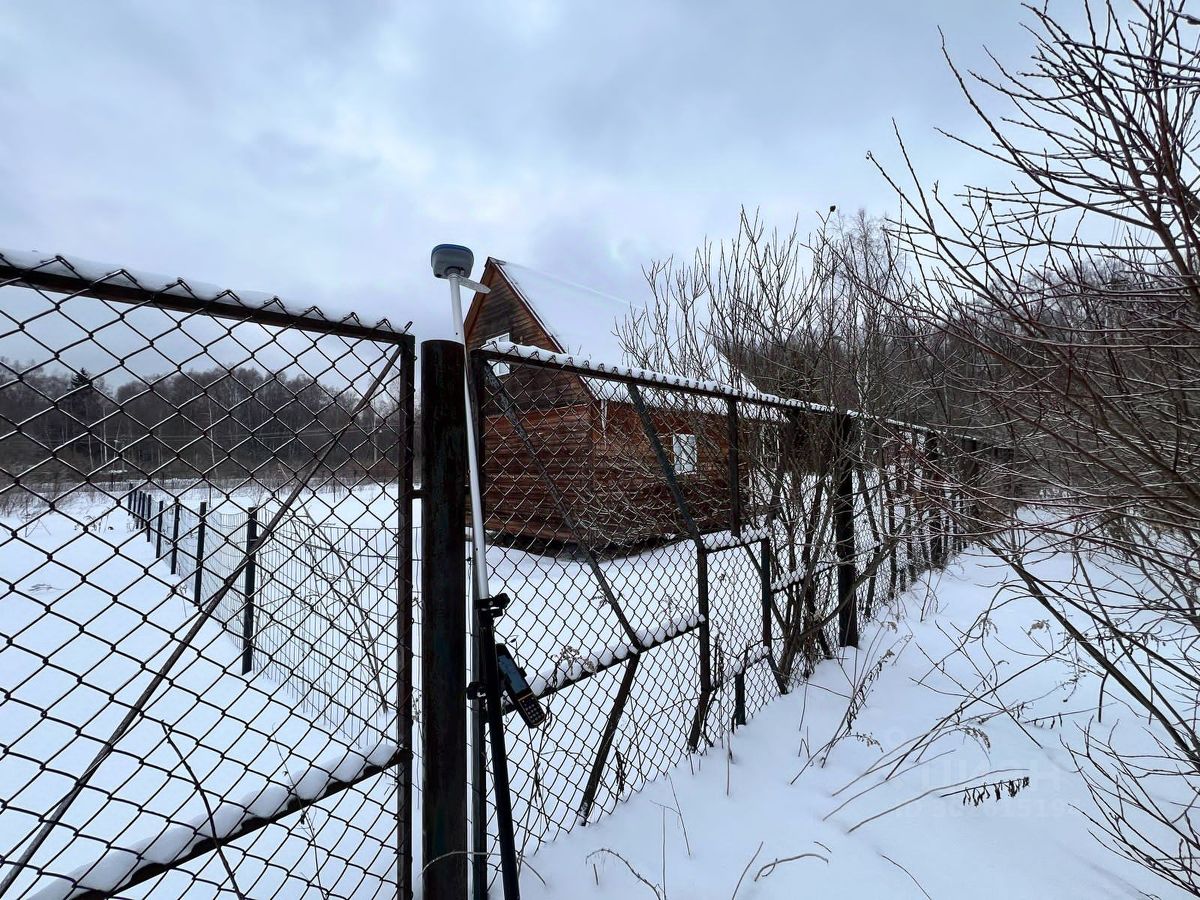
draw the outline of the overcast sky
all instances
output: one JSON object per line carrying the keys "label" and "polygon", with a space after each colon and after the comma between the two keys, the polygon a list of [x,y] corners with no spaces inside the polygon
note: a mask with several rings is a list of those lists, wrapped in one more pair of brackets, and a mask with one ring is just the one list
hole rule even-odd
{"label": "overcast sky", "polygon": [[978,130],[940,56],[939,25],[957,59],[979,66],[984,44],[1009,63],[1024,60],[1029,46],[1016,0],[842,0],[775,2],[503,0],[481,3],[412,3],[377,0],[205,0],[3,0],[0,23],[0,246],[66,253],[176,275],[413,321],[421,338],[445,331],[445,291],[428,273],[428,252],[437,241],[465,242],[477,252],[520,262],[631,298],[644,291],[640,267],[655,257],[689,252],[701,239],[731,234],[740,204],[762,208],[769,221],[787,224],[798,213],[807,229],[828,205],[884,212],[895,204],[865,154],[895,162],[894,118],[924,172],[948,186],[973,179],[979,161],[935,134],[935,126],[970,135]]}

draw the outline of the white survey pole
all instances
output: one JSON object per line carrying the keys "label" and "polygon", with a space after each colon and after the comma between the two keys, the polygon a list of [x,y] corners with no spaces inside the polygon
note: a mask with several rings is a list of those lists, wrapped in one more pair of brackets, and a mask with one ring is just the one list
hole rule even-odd
{"label": "white survey pole", "polygon": [[482,492],[476,415],[470,375],[470,354],[467,348],[461,298],[461,284],[466,283],[477,290],[484,287],[466,279],[455,272],[446,277],[450,284],[452,316],[456,339],[464,344],[464,400],[466,412],[468,463],[468,468],[471,502],[473,560],[473,579],[477,602],[490,597],[486,566],[486,538],[484,529]]}

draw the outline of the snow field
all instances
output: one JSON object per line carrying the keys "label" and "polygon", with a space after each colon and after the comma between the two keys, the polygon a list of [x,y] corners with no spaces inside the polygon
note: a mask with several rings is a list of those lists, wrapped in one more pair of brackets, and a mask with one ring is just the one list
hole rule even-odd
{"label": "snow field", "polygon": [[[919,898],[1115,898],[1181,896],[1096,842],[1083,812],[1091,803],[1066,747],[1077,746],[1098,694],[1098,678],[1081,670],[1067,651],[1030,666],[1067,642],[1060,630],[1046,627],[1044,609],[1009,591],[993,606],[997,584],[1006,574],[991,556],[974,549],[943,574],[929,573],[863,630],[860,650],[846,650],[707,752],[690,757],[600,821],[557,839],[528,860],[521,884],[526,897],[610,898],[644,896],[750,900],[801,896]],[[1014,676],[994,697],[961,707],[987,674],[995,683]],[[1070,560],[1049,552],[1033,563],[1042,571],[1069,577]],[[1115,701],[1105,704],[1105,728],[1135,724]],[[990,786],[979,806],[962,790],[977,785]],[[977,638],[964,654],[955,651],[967,634]]]}
{"label": "snow field", "polygon": [[[68,896],[73,880],[85,886],[111,887],[137,862],[128,850],[143,849],[148,861],[164,862],[200,836],[232,830],[245,815],[264,815],[293,796],[317,796],[331,779],[347,778],[394,752],[394,725],[330,727],[322,717],[304,713],[303,683],[260,668],[247,679],[240,674],[241,646],[215,619],[205,624],[147,710],[91,780],[32,863],[41,876],[26,873],[17,883],[17,891],[47,897]],[[82,500],[24,522],[8,523],[8,538],[0,546],[0,563],[11,586],[4,599],[6,643],[0,653],[4,692],[0,729],[0,782],[6,801],[0,813],[0,854],[12,861],[45,813],[63,796],[196,617],[188,576],[173,578],[127,514],[111,500]],[[305,815],[265,829],[227,851],[243,892],[321,897],[321,889],[372,897],[394,878],[395,780],[386,773],[319,804]],[[129,893],[136,896],[216,896],[226,876],[217,857],[212,854]],[[314,857],[312,844],[338,851]]]}

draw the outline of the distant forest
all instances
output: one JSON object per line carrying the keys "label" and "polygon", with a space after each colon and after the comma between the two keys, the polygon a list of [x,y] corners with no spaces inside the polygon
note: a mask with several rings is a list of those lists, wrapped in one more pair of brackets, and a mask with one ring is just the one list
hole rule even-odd
{"label": "distant forest", "polygon": [[403,426],[399,395],[385,388],[352,420],[362,396],[348,385],[330,385],[304,374],[270,373],[254,366],[212,367],[123,382],[110,388],[103,378],[57,366],[29,364],[0,358],[0,472],[6,482],[85,481],[101,483],[148,478],[246,478],[285,481],[331,447],[324,468],[348,477],[394,478],[401,452]]}

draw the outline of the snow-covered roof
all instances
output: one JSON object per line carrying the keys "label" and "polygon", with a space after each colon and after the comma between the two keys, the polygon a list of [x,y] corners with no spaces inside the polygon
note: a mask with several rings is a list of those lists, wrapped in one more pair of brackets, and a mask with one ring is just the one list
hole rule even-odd
{"label": "snow-covered roof", "polygon": [[49,254],[39,251],[20,251],[0,248],[0,264],[33,275],[38,274],[68,278],[93,284],[101,283],[121,288],[130,288],[210,304],[283,315],[316,323],[336,324],[397,334],[405,333],[408,329],[395,327],[386,319],[366,321],[350,311],[293,302],[267,292],[257,291],[236,291],[208,283],[136,270],[73,256]]}
{"label": "snow-covered roof", "polygon": [[[832,413],[841,412],[896,428],[926,432],[939,430],[899,420],[871,416],[855,410],[841,410],[819,404],[783,398],[760,391],[741,372],[735,371],[729,360],[717,350],[710,355],[711,370],[701,379],[629,367],[616,331],[619,325],[632,315],[646,308],[524,265],[492,259],[544,329],[559,346],[555,349],[524,346],[494,338],[484,342],[483,349],[522,359],[567,365],[594,371],[598,375],[619,375],[661,385],[665,388],[642,391],[648,406],[673,407],[681,402],[670,388],[688,388],[777,407]],[[597,399],[628,401],[628,390],[621,382],[584,376],[583,381]],[[713,413],[724,413],[724,406],[711,399],[693,398],[686,404],[691,408],[710,408]]]}
{"label": "snow-covered roof", "polygon": [[582,355],[597,362],[617,364],[623,361],[624,353],[617,335],[617,326],[632,314],[644,308],[607,294],[519,264],[496,260],[497,264],[508,281],[519,294],[544,329],[559,346],[553,350],[572,355]]}

